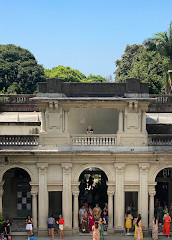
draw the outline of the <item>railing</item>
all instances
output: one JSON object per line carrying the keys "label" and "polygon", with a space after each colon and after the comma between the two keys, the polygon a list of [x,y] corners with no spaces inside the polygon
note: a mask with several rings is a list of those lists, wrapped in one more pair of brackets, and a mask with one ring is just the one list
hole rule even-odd
{"label": "railing", "polygon": [[153,134],[149,135],[149,146],[172,146],[172,135],[170,134]]}
{"label": "railing", "polygon": [[10,135],[1,135],[0,138],[0,146],[38,146],[39,142],[39,136],[37,135],[12,135],[14,136]]}
{"label": "railing", "polygon": [[104,145],[112,146],[116,145],[116,134],[99,134],[85,135],[81,134],[79,135],[72,135],[72,145],[75,146],[106,146]]}
{"label": "railing", "polygon": [[11,95],[5,94],[3,95],[4,94],[0,95],[0,103],[12,103],[10,104],[19,103],[17,104],[26,103],[30,103],[29,99],[34,97],[37,95],[27,94],[23,94]]}

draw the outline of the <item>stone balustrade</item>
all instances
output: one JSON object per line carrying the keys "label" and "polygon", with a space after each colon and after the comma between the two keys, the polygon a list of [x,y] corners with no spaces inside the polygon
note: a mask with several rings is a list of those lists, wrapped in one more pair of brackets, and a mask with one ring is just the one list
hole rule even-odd
{"label": "stone balustrade", "polygon": [[149,146],[171,146],[172,144],[172,135],[170,134],[152,134],[150,135],[149,136]]}
{"label": "stone balustrade", "polygon": [[81,134],[79,135],[72,135],[72,145],[77,146],[96,146],[102,146],[107,145],[109,146],[116,145],[116,134],[96,134],[90,135],[84,134],[86,135]]}
{"label": "stone balustrade", "polygon": [[38,146],[39,142],[39,136],[37,135],[1,135],[0,138],[0,146]]}

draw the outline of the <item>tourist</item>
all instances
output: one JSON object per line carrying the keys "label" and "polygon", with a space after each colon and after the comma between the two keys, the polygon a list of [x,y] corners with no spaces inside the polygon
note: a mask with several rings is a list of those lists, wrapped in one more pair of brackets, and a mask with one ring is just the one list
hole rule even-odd
{"label": "tourist", "polygon": [[167,213],[164,218],[164,220],[163,218],[164,222],[163,233],[167,235],[169,239],[170,234],[170,230],[171,216],[170,218],[169,213]]}
{"label": "tourist", "polygon": [[26,230],[28,235],[28,239],[30,235],[32,236],[33,235],[32,231],[32,227],[33,221],[30,215],[28,215],[26,221]]}
{"label": "tourist", "polygon": [[79,210],[79,217],[80,225],[80,229],[82,229],[82,218],[84,215],[85,210],[85,206],[83,204]]}
{"label": "tourist", "polygon": [[7,239],[4,235],[4,233],[1,233],[1,240],[7,240]]}
{"label": "tourist", "polygon": [[129,211],[128,209],[127,214],[125,217],[125,225],[127,230],[127,234],[129,234],[129,232],[132,227],[132,221],[133,217],[132,217],[130,209]]}
{"label": "tourist", "polygon": [[[12,238],[9,234],[8,239],[8,240],[12,240]],[[31,240],[31,238],[29,239]]]}
{"label": "tourist", "polygon": [[94,221],[98,221],[100,219],[101,213],[101,207],[100,209],[99,204],[96,204],[95,208],[93,210]]}
{"label": "tourist", "polygon": [[152,223],[152,238],[153,240],[157,240],[158,238],[158,221],[157,217],[154,217]]}
{"label": "tourist", "polygon": [[85,233],[89,233],[90,232],[89,229],[89,217],[87,211],[85,211],[83,216],[82,219],[82,232]]}
{"label": "tourist", "polygon": [[93,240],[100,240],[100,231],[99,233],[100,229],[98,222],[96,221],[92,228],[93,232]]}
{"label": "tourist", "polygon": [[103,210],[103,217],[105,220],[107,225],[108,223],[108,205],[109,204],[105,203],[105,206]]}
{"label": "tourist", "polygon": [[99,229],[100,235],[100,240],[104,240],[104,229],[103,224],[106,222],[103,222],[102,218],[100,218],[98,224],[99,222],[99,226],[100,230]]}
{"label": "tourist", "polygon": [[88,126],[87,130],[87,134],[93,134],[93,130],[91,126]]}
{"label": "tourist", "polygon": [[157,209],[157,215],[158,221],[162,223],[163,217],[163,208],[159,202]]}
{"label": "tourist", "polygon": [[93,211],[91,207],[89,207],[89,213],[88,211],[89,221],[89,228],[91,232],[92,230],[92,228],[94,224]]}
{"label": "tourist", "polygon": [[7,237],[11,232],[11,225],[9,219],[6,219],[6,220],[4,224],[4,228],[5,236]]}
{"label": "tourist", "polygon": [[54,240],[54,230],[55,220],[52,214],[48,219],[47,221],[48,225],[48,235],[53,238],[51,239]]}
{"label": "tourist", "polygon": [[141,216],[139,213],[135,227],[135,239],[137,240],[141,240],[143,238],[142,225]]}
{"label": "tourist", "polygon": [[62,215],[59,216],[59,222],[58,220],[59,224],[59,229],[60,239],[63,239],[64,237],[64,231],[63,233],[64,225],[64,218],[63,220]]}
{"label": "tourist", "polygon": [[163,216],[164,214],[163,219],[168,212],[168,208],[166,204],[163,211]]}

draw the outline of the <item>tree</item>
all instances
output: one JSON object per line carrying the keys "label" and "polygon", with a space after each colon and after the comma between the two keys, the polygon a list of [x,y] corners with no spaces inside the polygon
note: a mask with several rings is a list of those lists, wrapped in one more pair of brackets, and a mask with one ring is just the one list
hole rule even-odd
{"label": "tree", "polygon": [[165,85],[166,77],[164,69],[165,69],[168,64],[168,58],[166,57],[162,57],[159,52],[151,51],[147,51],[147,50],[144,45],[137,45],[136,44],[129,46],[128,44],[125,50],[125,52],[122,56],[121,60],[117,60],[116,62],[117,70],[115,71],[116,77],[115,75],[115,80],[116,82],[125,81],[127,77],[128,78],[138,78],[143,82],[147,82],[149,85],[149,92],[153,94],[164,93],[165,89],[164,87]]}
{"label": "tree", "polygon": [[56,77],[60,78],[65,82],[75,82],[96,83],[107,82],[107,79],[103,77],[100,75],[94,75],[90,74],[88,77],[79,71],[75,69],[73,69],[67,66],[68,67],[65,67],[60,65],[57,67],[55,67],[51,69],[44,69],[45,76],[50,78],[52,77]]}
{"label": "tree", "polygon": [[[162,57],[164,57],[168,58],[168,65],[167,63],[165,70],[167,74],[167,70],[172,70],[172,26],[171,22],[168,31],[164,32],[161,32],[154,35],[154,38],[150,38],[144,41],[144,44],[147,50],[150,51],[159,53]],[[166,90],[168,93],[171,92],[171,82],[170,77],[168,78],[166,73]]]}
{"label": "tree", "polygon": [[37,90],[37,83],[43,81],[45,81],[44,71],[42,66],[38,64],[35,58],[32,53],[25,49],[21,48],[21,47],[10,44],[6,45],[0,45],[0,91],[4,93],[17,94],[31,94]]}
{"label": "tree", "polygon": [[103,83],[107,82],[107,79],[103,77],[100,75],[94,75],[90,74],[85,80],[84,78],[84,82],[97,83]]}
{"label": "tree", "polygon": [[85,78],[86,80],[86,76],[82,73],[79,71],[75,69],[72,69],[69,67],[68,66],[66,67],[60,65],[57,67],[55,67],[50,70],[48,69],[44,69],[45,76],[50,78],[55,77],[62,78],[64,82],[79,82],[84,81]]}

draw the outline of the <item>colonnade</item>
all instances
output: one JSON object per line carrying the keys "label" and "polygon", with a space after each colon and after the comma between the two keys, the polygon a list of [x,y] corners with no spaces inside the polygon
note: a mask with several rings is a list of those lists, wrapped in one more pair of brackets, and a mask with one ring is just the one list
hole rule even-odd
{"label": "colonnade", "polygon": [[[108,207],[109,211],[108,220],[108,233],[116,232],[124,230],[124,223],[125,201],[125,191],[130,191],[125,186],[124,172],[125,168],[125,163],[115,163],[115,183],[109,181],[107,195],[108,193]],[[78,201],[79,193],[79,183],[72,183],[72,163],[62,163],[61,165],[63,173],[62,200],[62,210],[63,216],[65,220],[65,231],[69,233],[76,233],[79,231],[78,224],[78,215],[79,205]],[[39,172],[39,180],[38,184],[31,182],[32,208],[32,214],[34,225],[34,229],[38,230],[39,235],[47,234],[47,222],[49,207],[48,197],[47,176],[48,163],[38,163],[37,165]],[[140,180],[138,194],[138,211],[142,216],[144,229],[148,231],[148,193],[149,195],[149,223],[151,223],[153,218],[154,212],[154,203],[155,187],[155,183],[148,184],[148,172],[149,164],[141,163],[139,164],[140,174]],[[2,206],[3,186],[3,181],[0,184],[0,212],[3,212]],[[72,194],[73,196],[73,211],[72,208]]]}

